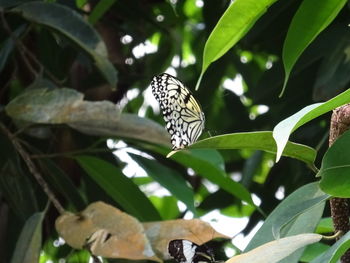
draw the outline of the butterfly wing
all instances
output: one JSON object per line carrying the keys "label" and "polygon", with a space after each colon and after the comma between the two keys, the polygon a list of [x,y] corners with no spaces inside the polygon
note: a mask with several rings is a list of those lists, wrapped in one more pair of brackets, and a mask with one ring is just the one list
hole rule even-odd
{"label": "butterfly wing", "polygon": [[173,240],[169,242],[169,246],[168,249],[169,253],[177,262],[182,263],[192,263],[195,255],[195,251],[198,246],[194,243],[190,241],[186,240]]}
{"label": "butterfly wing", "polygon": [[152,88],[152,92],[160,105],[166,125],[167,130],[171,136],[171,141],[174,150],[183,148],[195,142],[200,135],[204,127],[205,118],[200,106],[191,93],[183,84],[183,83],[176,78],[168,74],[164,73],[154,77],[151,83]]}
{"label": "butterfly wing", "polygon": [[215,261],[212,250],[211,250],[206,246],[204,245],[200,246],[188,240],[177,239],[179,240],[173,240],[169,242],[169,248],[168,246],[169,253],[177,262],[182,263],[211,263],[215,262]]}

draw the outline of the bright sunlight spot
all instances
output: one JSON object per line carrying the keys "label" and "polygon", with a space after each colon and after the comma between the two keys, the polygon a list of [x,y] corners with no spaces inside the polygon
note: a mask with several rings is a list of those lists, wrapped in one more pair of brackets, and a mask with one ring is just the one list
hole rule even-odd
{"label": "bright sunlight spot", "polygon": [[276,192],[275,194],[275,198],[279,200],[283,200],[285,196],[285,190],[284,186],[279,186],[279,187]]}
{"label": "bright sunlight spot", "polygon": [[147,176],[146,172],[128,155],[128,152],[132,152],[136,154],[138,154],[141,152],[126,146],[128,145],[121,140],[115,141],[111,139],[107,139],[107,146],[111,149],[116,149],[113,153],[118,157],[120,161],[121,161],[127,164],[126,165],[123,169],[122,172],[128,177],[138,177]]}
{"label": "bright sunlight spot", "polygon": [[201,8],[202,6],[203,8],[204,4],[203,0],[196,0],[196,6]]}
{"label": "bright sunlight spot", "polygon": [[238,96],[242,96],[244,92],[243,85],[243,80],[241,75],[239,74],[238,73],[234,79],[226,79],[223,84],[223,86],[224,88],[229,90],[233,92]]}
{"label": "bright sunlight spot", "polygon": [[136,46],[132,49],[132,52],[136,59],[138,59],[146,55],[147,54],[149,54],[157,52],[158,49],[156,45],[152,44],[149,40],[144,41],[146,42],[140,44]]}
{"label": "bright sunlight spot", "polygon": [[132,36],[128,35],[124,35],[125,36],[121,37],[121,40],[120,38],[122,44],[126,45],[127,44],[131,43],[133,40]]}
{"label": "bright sunlight spot", "polygon": [[201,217],[202,220],[211,224],[215,229],[217,231],[226,235],[230,237],[232,237],[242,231],[248,222],[248,218],[238,218],[230,217],[223,215],[218,211],[220,210],[214,210]]}
{"label": "bright sunlight spot", "polygon": [[244,250],[250,241],[254,236],[260,228],[262,226],[263,222],[264,221],[260,221],[252,230],[247,236],[245,236],[242,234],[238,234],[238,235],[234,237],[232,242],[235,246],[241,250]]}

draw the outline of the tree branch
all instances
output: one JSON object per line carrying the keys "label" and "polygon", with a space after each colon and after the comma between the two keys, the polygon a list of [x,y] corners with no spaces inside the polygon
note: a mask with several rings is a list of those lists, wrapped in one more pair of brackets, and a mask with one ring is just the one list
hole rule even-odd
{"label": "tree branch", "polygon": [[20,143],[17,138],[13,136],[11,132],[1,123],[0,124],[0,128],[12,142],[15,148],[18,152],[27,166],[29,170],[48,197],[49,199],[61,215],[62,214],[66,211],[65,210],[58,200],[56,198],[52,191],[50,189],[48,185],[38,171],[35,165],[31,159],[30,156],[25,150]]}

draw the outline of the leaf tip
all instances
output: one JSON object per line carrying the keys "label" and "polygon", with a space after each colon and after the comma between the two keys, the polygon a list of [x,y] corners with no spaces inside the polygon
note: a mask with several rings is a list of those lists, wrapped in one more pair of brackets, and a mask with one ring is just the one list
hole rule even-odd
{"label": "leaf tip", "polygon": [[180,150],[176,150],[169,152],[166,157],[167,158],[169,158],[173,155],[179,151]]}

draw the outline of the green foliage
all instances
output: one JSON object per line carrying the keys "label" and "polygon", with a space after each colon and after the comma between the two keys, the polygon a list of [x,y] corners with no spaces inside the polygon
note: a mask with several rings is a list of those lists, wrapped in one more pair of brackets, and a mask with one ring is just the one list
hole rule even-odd
{"label": "green foliage", "polygon": [[[279,253],[280,262],[336,262],[345,250],[350,249],[349,232],[337,241],[324,242],[305,233],[328,233],[333,231],[329,208],[325,204],[331,197],[350,197],[348,173],[350,132],[345,133],[327,150],[331,110],[350,102],[349,6],[345,0],[303,0],[280,1],[272,0],[198,1],[194,0],[170,1],[104,0],[48,1],[0,0],[0,146],[0,262],[66,262],[88,262],[88,252],[60,244],[54,225],[59,212],[79,212],[93,201],[100,200],[111,204],[143,221],[169,220],[185,216],[202,216],[214,211],[232,218],[248,218],[248,224],[240,232],[246,236],[259,222],[264,222],[245,249],[246,253],[280,237],[287,254]],[[181,79],[192,92],[196,84],[202,88],[193,94],[202,105],[206,121],[202,137],[187,149],[179,151],[167,158],[171,148],[163,120],[148,89],[152,77],[167,70]],[[296,240],[301,233],[300,241],[289,247],[288,240]],[[275,242],[271,252],[278,251],[279,242]],[[284,92],[283,98],[277,98],[282,88]],[[117,260],[103,259],[109,263]],[[50,200],[49,209],[44,208]]]}
{"label": "green foliage", "polygon": [[321,167],[318,176],[322,177],[320,184],[321,189],[327,193],[337,197],[342,197],[346,198],[350,197],[349,186],[350,188],[350,181],[348,176],[350,167],[350,154],[348,153],[350,145],[350,132],[346,132],[331,146],[325,154],[323,158]]}

